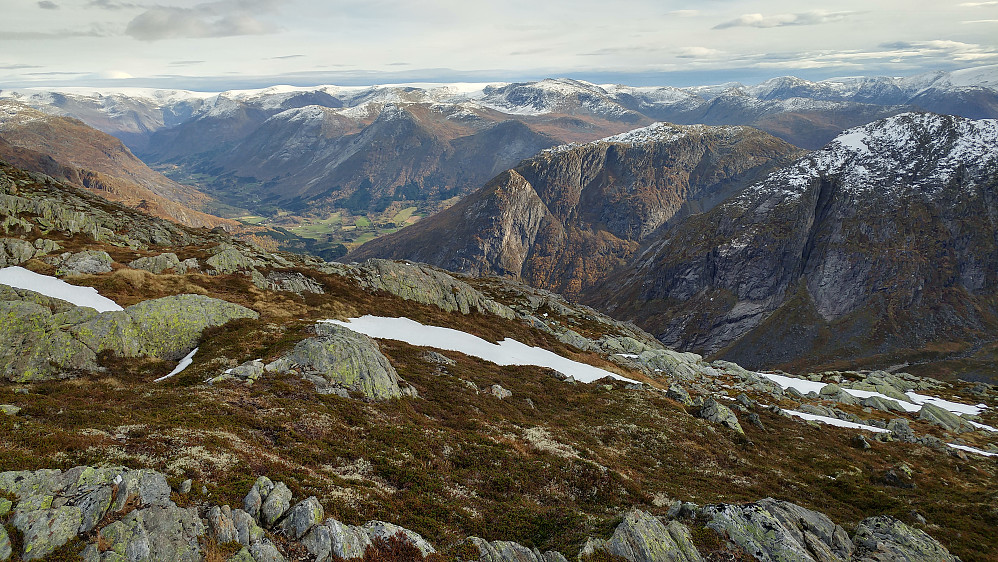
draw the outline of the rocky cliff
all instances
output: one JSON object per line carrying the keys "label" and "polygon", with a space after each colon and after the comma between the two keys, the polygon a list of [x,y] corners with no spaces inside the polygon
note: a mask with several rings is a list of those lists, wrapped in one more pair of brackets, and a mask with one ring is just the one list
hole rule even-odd
{"label": "rocky cliff", "polygon": [[930,346],[965,350],[970,342],[988,341],[996,322],[994,307],[997,259],[995,190],[998,185],[998,124],[991,122],[913,112],[847,131],[821,150],[808,155],[708,212],[648,238],[631,263],[585,297],[616,315],[633,319],[669,345],[720,355],[753,366],[790,363],[800,358],[816,363],[883,355],[883,360],[899,362]]}
{"label": "rocky cliff", "polygon": [[799,154],[795,148],[760,131],[739,127],[681,126],[659,124],[585,145],[569,145],[545,152],[500,175],[455,206],[398,233],[372,241],[350,254],[348,260],[375,257],[410,259],[476,275],[497,275],[521,279],[531,285],[574,296],[598,283],[607,272],[626,262],[644,238],[670,221],[704,211]]}

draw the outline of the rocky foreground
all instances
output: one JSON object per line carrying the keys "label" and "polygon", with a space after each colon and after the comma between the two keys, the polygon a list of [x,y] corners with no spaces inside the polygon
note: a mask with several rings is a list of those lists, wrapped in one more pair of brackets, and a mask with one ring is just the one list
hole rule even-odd
{"label": "rocky foreground", "polygon": [[[171,488],[165,475],[156,471],[81,466],[66,471],[0,472],[0,493],[12,499],[0,499],[0,518],[8,520],[12,534],[0,525],[0,560],[40,560],[56,553],[66,556],[77,554],[88,562],[225,560],[243,562],[273,562],[296,560],[376,559],[394,552],[395,560],[476,560],[492,562],[559,562],[567,559],[555,550],[543,553],[516,543],[470,537],[456,544],[434,546],[415,532],[387,522],[373,520],[356,527],[325,516],[322,505],[315,496],[295,502],[287,485],[260,475],[239,506],[217,505],[193,492],[190,479]],[[852,537],[825,515],[788,502],[768,498],[746,505],[717,504],[702,507],[677,501],[663,519],[637,509],[627,513],[608,539],[589,537],[579,555],[579,560],[605,560],[609,554],[634,562],[698,562],[704,560],[693,541],[690,525],[705,524],[704,532],[716,534],[712,540],[726,544],[729,551],[744,554],[755,560],[838,561],[881,561],[896,560],[938,562],[958,560],[929,535],[890,517],[872,517],[861,521]]]}

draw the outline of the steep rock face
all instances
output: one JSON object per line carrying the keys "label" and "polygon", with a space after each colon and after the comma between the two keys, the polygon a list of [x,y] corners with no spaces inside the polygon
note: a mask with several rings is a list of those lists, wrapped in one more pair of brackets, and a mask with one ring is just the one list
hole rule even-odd
{"label": "steep rock face", "polygon": [[668,345],[722,355],[745,366],[773,365],[802,356],[860,356],[922,346],[925,342],[970,339],[995,321],[990,301],[998,284],[995,191],[998,186],[998,123],[927,114],[905,114],[848,131],[822,149],[777,172],[710,211],[649,239],[633,261],[585,298],[618,316],[633,319]]}
{"label": "steep rock face", "polygon": [[400,232],[368,243],[348,256],[354,258],[383,257],[411,259],[475,275],[500,275],[520,278],[532,285],[574,296],[594,284],[609,270],[622,264],[637,248],[639,242],[671,219],[706,210],[797,154],[794,147],[753,129],[734,127],[679,126],[658,124],[586,145],[570,145],[547,151],[494,178],[483,188],[451,208]]}

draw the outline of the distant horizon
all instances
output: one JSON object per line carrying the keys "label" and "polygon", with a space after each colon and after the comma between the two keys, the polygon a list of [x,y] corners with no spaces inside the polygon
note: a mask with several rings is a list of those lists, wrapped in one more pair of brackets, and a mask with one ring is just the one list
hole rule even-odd
{"label": "distant horizon", "polygon": [[470,83],[479,84],[500,84],[536,82],[548,79],[566,79],[592,83],[597,85],[616,84],[635,87],[668,87],[683,88],[732,84],[752,86],[777,78],[793,77],[815,82],[865,77],[907,78],[936,73],[947,73],[984,68],[995,67],[998,77],[998,63],[952,68],[941,68],[894,74],[870,73],[840,74],[816,72],[786,73],[778,74],[748,71],[739,74],[713,71],[694,71],[640,74],[607,72],[581,72],[574,74],[523,75],[492,79],[493,72],[422,74],[418,71],[394,74],[382,73],[364,76],[332,73],[313,73],[282,76],[236,77],[159,77],[116,79],[95,78],[74,83],[52,81],[44,83],[30,82],[21,84],[0,82],[0,91],[30,89],[46,90],[93,89],[120,90],[129,89],[180,90],[204,93],[217,93],[235,90],[256,90],[279,86],[306,88],[326,86],[359,87],[433,85]]}
{"label": "distant horizon", "polygon": [[207,91],[258,88],[276,84],[372,85],[415,82],[519,82],[566,76],[593,82],[681,87],[732,82],[753,83],[788,75],[814,80],[845,76],[903,76],[998,63],[998,0],[879,0],[832,0],[808,7],[782,0],[620,0],[612,5],[596,0],[509,0],[501,4],[450,0],[18,0],[5,7],[0,29],[0,83],[8,87],[97,87],[120,86]]}

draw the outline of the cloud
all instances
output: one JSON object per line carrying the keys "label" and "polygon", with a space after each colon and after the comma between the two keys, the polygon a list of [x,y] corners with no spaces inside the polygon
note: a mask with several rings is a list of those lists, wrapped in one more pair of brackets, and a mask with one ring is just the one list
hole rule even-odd
{"label": "cloud", "polygon": [[153,41],[180,38],[212,38],[273,33],[277,30],[274,26],[257,18],[259,14],[274,11],[280,4],[275,0],[223,0],[196,5],[192,8],[157,6],[149,8],[129,22],[124,33],[141,41]]}
{"label": "cloud", "polygon": [[199,60],[187,60],[185,61],[173,61],[168,64],[171,66],[189,66],[193,65],[202,64],[207,61]]}
{"label": "cloud", "polygon": [[983,7],[998,6],[998,1],[985,1],[983,2],[965,2],[960,4],[961,7]]}
{"label": "cloud", "polygon": [[57,4],[49,0],[42,0],[37,3],[38,7],[42,9],[49,10],[57,10],[61,7]]}
{"label": "cloud", "polygon": [[113,0],[91,0],[87,5],[87,7],[94,7],[109,10],[136,9],[146,7],[142,5],[128,2],[117,2]]}
{"label": "cloud", "polygon": [[11,65],[6,65],[0,66],[0,70],[16,70],[38,68],[43,68],[39,65],[17,64],[13,64]]}
{"label": "cloud", "polygon": [[99,77],[105,79],[112,79],[116,80],[129,79],[134,77],[127,72],[122,71],[118,70],[106,70],[99,73]]}
{"label": "cloud", "polygon": [[840,22],[859,13],[851,11],[830,12],[818,10],[802,13],[792,14],[781,14],[766,16],[760,13],[746,14],[732,20],[715,25],[713,29],[724,29],[736,27],[745,27],[768,28],[791,26],[817,25]]}
{"label": "cloud", "polygon": [[271,57],[271,59],[279,60],[284,59],[302,58],[306,56],[307,55],[301,54],[294,54],[290,55],[287,55]]}
{"label": "cloud", "polygon": [[676,53],[677,58],[691,59],[716,57],[725,53],[720,50],[710,48],[695,46],[690,47],[684,47],[677,50]]}
{"label": "cloud", "polygon": [[700,14],[700,10],[686,9],[682,9],[680,10],[675,10],[667,12],[666,15],[669,15],[679,17],[692,17],[696,16]]}
{"label": "cloud", "polygon": [[8,31],[0,30],[0,41],[7,40],[55,40],[76,37],[108,37],[115,34],[105,26],[96,23],[91,25],[90,29],[86,29],[46,31]]}

